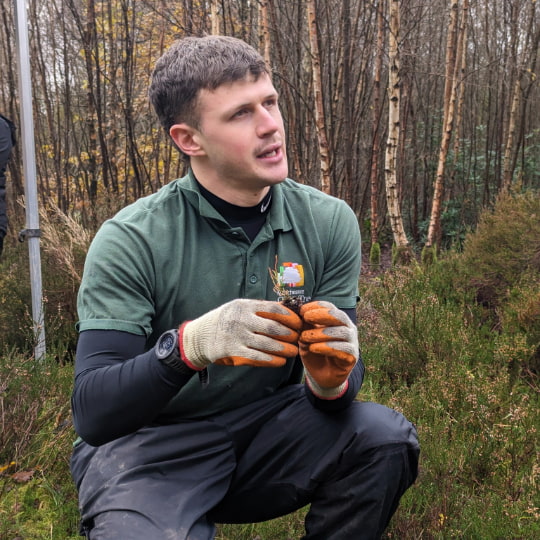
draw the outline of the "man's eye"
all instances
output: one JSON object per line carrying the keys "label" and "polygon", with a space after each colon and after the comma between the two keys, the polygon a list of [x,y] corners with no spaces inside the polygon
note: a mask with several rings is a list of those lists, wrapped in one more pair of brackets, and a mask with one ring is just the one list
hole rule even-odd
{"label": "man's eye", "polygon": [[241,117],[247,114],[248,112],[248,110],[246,109],[242,109],[238,111],[233,115],[233,118],[236,118]]}

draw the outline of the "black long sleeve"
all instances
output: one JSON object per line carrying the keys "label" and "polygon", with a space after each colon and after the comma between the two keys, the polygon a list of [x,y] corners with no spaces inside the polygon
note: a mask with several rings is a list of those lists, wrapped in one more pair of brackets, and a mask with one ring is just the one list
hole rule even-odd
{"label": "black long sleeve", "polygon": [[152,422],[169,401],[191,377],[177,372],[158,361],[153,350],[144,352],[146,338],[124,332],[109,330],[89,330],[80,333],[76,356],[74,389],[72,395],[72,410],[75,429],[80,437],[91,445],[98,446],[134,431]]}

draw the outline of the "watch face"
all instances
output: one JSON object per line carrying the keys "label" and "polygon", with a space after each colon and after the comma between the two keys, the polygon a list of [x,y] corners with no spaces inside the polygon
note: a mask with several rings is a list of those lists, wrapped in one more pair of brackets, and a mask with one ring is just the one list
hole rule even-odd
{"label": "watch face", "polygon": [[173,332],[168,332],[162,335],[157,344],[156,353],[159,358],[165,358],[170,355],[173,351],[176,344],[176,340]]}

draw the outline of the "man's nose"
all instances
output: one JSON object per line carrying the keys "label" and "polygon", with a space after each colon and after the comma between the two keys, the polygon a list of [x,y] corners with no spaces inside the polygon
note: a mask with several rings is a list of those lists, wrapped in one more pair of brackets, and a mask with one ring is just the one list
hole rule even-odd
{"label": "man's nose", "polygon": [[257,128],[257,132],[258,136],[263,137],[273,133],[279,130],[280,122],[279,124],[280,115],[279,110],[276,109],[271,111],[262,106],[259,112],[259,116]]}

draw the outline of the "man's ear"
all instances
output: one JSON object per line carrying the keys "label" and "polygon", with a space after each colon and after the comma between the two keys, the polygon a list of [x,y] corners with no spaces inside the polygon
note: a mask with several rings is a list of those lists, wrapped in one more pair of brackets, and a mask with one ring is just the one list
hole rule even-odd
{"label": "man's ear", "polygon": [[204,151],[199,142],[199,132],[188,124],[182,123],[172,125],[169,131],[171,137],[177,146],[185,155],[192,156],[199,156],[204,154]]}

